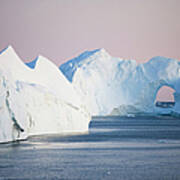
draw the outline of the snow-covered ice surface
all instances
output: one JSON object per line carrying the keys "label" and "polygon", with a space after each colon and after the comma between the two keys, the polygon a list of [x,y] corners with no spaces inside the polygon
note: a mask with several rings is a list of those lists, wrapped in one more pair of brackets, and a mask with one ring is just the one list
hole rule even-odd
{"label": "snow-covered ice surface", "polygon": [[90,120],[90,116],[82,102],[70,83],[53,63],[44,57],[40,56],[34,61],[25,65],[16,54],[13,48],[10,46],[0,53],[0,142],[7,142],[26,138],[30,135],[56,133],[71,133],[84,132],[88,131],[88,125]]}
{"label": "snow-covered ice surface", "polygon": [[97,180],[101,179],[114,180],[162,180],[176,180],[180,179],[180,120],[170,117],[150,117],[150,116],[139,117],[97,117],[92,119],[90,126],[89,134],[73,136],[61,136],[57,135],[39,136],[30,137],[27,141],[18,142],[10,144],[0,144],[0,179],[18,179],[22,180],[26,179],[30,180],[39,179],[57,179],[80,180]]}
{"label": "snow-covered ice surface", "polygon": [[[180,62],[177,60],[158,56],[151,59],[146,63],[142,64],[137,64],[135,60],[125,60],[118,58],[112,57],[107,53],[105,49],[98,49],[93,51],[87,51],[75,58],[61,65],[60,69],[82,97],[86,103],[89,110],[93,115],[106,115],[110,114],[117,115],[123,115],[144,113],[151,114],[171,114],[179,116],[180,108]],[[155,107],[155,101],[158,90],[165,85],[174,89],[175,104],[174,108],[166,109]]]}

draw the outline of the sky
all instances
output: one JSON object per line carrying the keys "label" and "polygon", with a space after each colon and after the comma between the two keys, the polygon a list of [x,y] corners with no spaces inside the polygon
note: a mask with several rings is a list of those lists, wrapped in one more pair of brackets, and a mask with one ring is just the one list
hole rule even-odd
{"label": "sky", "polygon": [[59,66],[59,65],[68,60],[87,50],[92,50],[98,48],[104,48],[112,56],[128,59],[135,59],[140,63],[144,62],[155,56],[163,56],[180,59],[180,0],[12,0],[0,0],[0,50],[11,44],[23,61],[28,62],[33,60],[40,54],[48,58]]}

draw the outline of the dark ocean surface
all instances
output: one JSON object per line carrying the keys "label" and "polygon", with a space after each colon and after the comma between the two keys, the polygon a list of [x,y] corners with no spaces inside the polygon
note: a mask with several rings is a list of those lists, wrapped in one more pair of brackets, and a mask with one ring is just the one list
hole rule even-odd
{"label": "dark ocean surface", "polygon": [[25,141],[6,144],[0,144],[0,180],[10,180],[14,179],[21,180],[51,179],[94,180],[98,179],[123,180],[172,180],[180,180],[180,119],[176,119],[168,116],[160,117],[150,117],[140,116],[138,117],[94,117],[90,125],[90,129],[89,134],[85,134],[69,136],[52,135],[38,136],[32,137]]}

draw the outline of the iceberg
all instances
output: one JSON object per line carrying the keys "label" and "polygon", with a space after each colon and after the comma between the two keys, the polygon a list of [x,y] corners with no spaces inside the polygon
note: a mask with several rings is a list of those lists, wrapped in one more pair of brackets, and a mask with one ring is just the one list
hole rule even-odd
{"label": "iceberg", "polygon": [[[113,57],[112,58],[105,49],[98,49],[93,51],[87,51],[75,58],[68,61],[60,66],[60,69],[71,83],[83,99],[89,111],[93,115],[106,115],[113,114],[120,115],[142,113],[154,114],[173,113],[180,113],[180,64],[179,60],[159,56],[151,59],[147,62],[143,64],[139,64],[134,60],[129,60]],[[158,90],[163,86],[168,86],[174,89],[175,105],[173,108],[166,109],[155,107],[155,101]]]}
{"label": "iceberg", "polygon": [[52,133],[79,133],[88,131],[88,126],[91,118],[89,113],[71,84],[53,63],[46,58],[42,56],[37,57],[34,61],[26,64],[22,62],[11,46],[9,46],[0,53],[0,130],[0,143],[24,139],[31,135],[47,134]]}

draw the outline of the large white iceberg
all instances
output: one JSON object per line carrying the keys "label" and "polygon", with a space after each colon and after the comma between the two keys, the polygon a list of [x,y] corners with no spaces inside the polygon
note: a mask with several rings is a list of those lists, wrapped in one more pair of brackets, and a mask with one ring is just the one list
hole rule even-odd
{"label": "large white iceberg", "polygon": [[8,47],[0,53],[0,142],[7,142],[15,140],[24,139],[31,135],[55,133],[65,133],[84,132],[88,131],[88,126],[90,119],[90,115],[72,86],[64,76],[54,64],[44,57],[40,56],[34,61],[25,65],[17,55],[11,46]]}
{"label": "large white iceberg", "polygon": [[[120,114],[124,115],[128,113],[132,114],[145,112],[148,113],[180,113],[180,63],[178,60],[162,57],[155,57],[151,59],[146,63],[142,64],[137,64],[136,60],[125,60],[118,58],[112,57],[103,49],[98,49],[93,51],[87,51],[75,58],[61,65],[60,69],[82,97],[92,115],[99,115]],[[155,101],[158,90],[165,85],[174,89],[175,105],[173,108],[167,109],[157,108],[155,105]]]}

